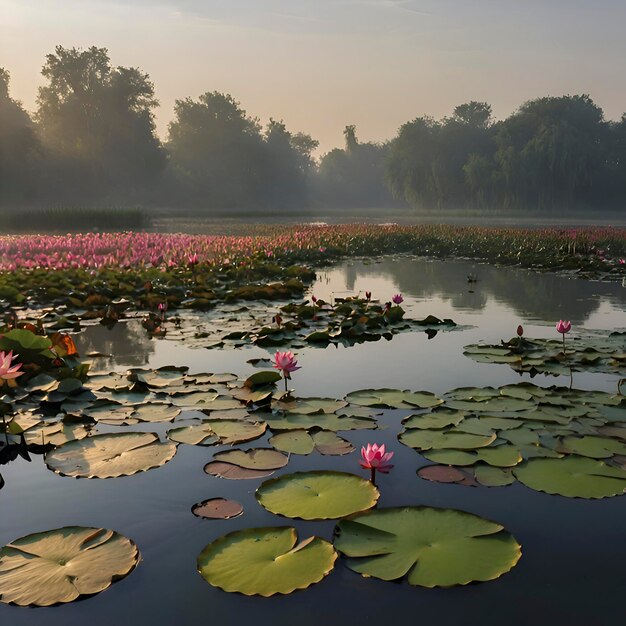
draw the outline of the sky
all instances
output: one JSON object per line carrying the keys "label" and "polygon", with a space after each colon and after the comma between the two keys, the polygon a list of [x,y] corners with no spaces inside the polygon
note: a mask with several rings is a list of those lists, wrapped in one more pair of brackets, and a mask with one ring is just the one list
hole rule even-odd
{"label": "sky", "polygon": [[307,132],[320,141],[320,154],[342,144],[342,131],[346,124],[355,124],[361,141],[382,141],[392,138],[403,123],[422,115],[448,116],[456,105],[471,100],[489,101],[497,118],[504,118],[526,101],[539,96],[587,93],[603,108],[608,119],[618,119],[626,109],[626,37],[622,34],[626,18],[626,0],[30,0],[0,0],[0,65],[12,73],[12,95],[33,112],[45,55],[58,44],[68,47],[107,47],[114,65],[139,67],[152,78],[161,105],[157,112],[158,134],[165,139],[175,100],[215,90],[232,94],[249,114],[266,123],[270,117],[284,121],[290,130]]}

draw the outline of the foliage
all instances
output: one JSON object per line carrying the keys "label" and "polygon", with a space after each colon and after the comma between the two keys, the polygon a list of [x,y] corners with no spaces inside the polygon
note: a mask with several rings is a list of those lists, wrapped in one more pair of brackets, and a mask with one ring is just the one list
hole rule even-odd
{"label": "foliage", "polygon": [[337,555],[330,543],[318,537],[310,537],[298,543],[297,530],[289,527],[255,528],[233,532],[220,538],[206,546],[198,558],[198,571],[207,582],[226,591],[267,597],[277,594],[288,594],[298,589],[304,589],[324,578],[333,568]]}
{"label": "foliage", "polygon": [[461,511],[423,507],[407,507],[374,510],[339,522],[336,529],[335,548],[349,558],[345,561],[349,568],[363,575],[388,580],[396,580],[407,576],[409,584],[427,587],[446,587],[496,579],[513,568],[521,556],[521,549],[518,543],[501,525]]}
{"label": "foliage", "polygon": [[404,420],[405,430],[398,436],[401,442],[416,449],[429,460],[442,465],[421,468],[417,473],[426,480],[475,486],[505,486],[518,480],[531,488],[569,497],[598,498],[620,495],[626,492],[626,437],[621,425],[626,419],[626,403],[621,395],[560,388],[544,388],[524,383],[499,388],[462,388],[451,391],[443,397],[444,403],[427,413],[415,414]]}
{"label": "foliage", "polygon": [[0,549],[0,601],[21,606],[49,606],[69,602],[104,591],[114,583],[130,574],[138,564],[140,556],[136,545],[130,540],[111,530],[72,526],[29,535],[16,540]]}

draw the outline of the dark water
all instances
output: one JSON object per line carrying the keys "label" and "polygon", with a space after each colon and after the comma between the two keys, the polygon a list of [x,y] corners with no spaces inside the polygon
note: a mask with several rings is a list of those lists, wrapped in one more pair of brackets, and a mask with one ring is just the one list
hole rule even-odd
{"label": "dark water", "polygon": [[[196,572],[196,557],[205,545],[226,532],[254,526],[294,525],[302,538],[314,534],[331,539],[334,523],[290,520],[274,516],[257,505],[253,493],[261,481],[229,481],[207,476],[202,467],[220,449],[180,445],[176,457],[164,467],[134,476],[108,480],[76,480],[55,475],[36,456],[31,464],[20,460],[1,469],[7,484],[0,492],[0,545],[29,533],[69,525],[110,527],[138,542],[143,562],[130,576],[103,593],[80,602],[46,609],[29,609],[0,605],[0,625],[29,626],[139,624],[264,624],[286,625],[416,622],[443,625],[612,625],[625,623],[626,547],[626,496],[590,502],[546,495],[518,485],[491,489],[436,484],[419,479],[414,473],[426,460],[396,440],[405,411],[388,411],[381,420],[385,430],[340,433],[357,447],[369,441],[386,442],[395,452],[395,470],[380,479],[381,507],[417,504],[459,508],[501,522],[522,544],[523,556],[516,568],[496,581],[445,590],[430,590],[362,578],[340,564],[323,582],[291,595],[263,599],[225,593],[208,585]],[[399,259],[367,264],[355,262],[321,272],[313,293],[325,298],[368,290],[383,301],[400,291],[405,295],[409,315],[448,317],[473,329],[440,334],[429,341],[424,333],[403,334],[391,340],[347,348],[305,349],[298,356],[303,369],[293,376],[297,395],[340,397],[352,390],[371,387],[397,387],[441,393],[459,386],[504,384],[521,380],[508,366],[476,364],[462,355],[462,346],[482,339],[490,341],[512,337],[519,322],[524,324],[526,335],[555,337],[554,322],[562,317],[587,328],[626,328],[626,290],[621,285],[596,283],[466,263]],[[117,354],[115,363],[97,363],[108,367],[188,365],[192,372],[231,372],[247,376],[252,370],[245,360],[268,354],[259,348],[226,351],[190,350],[183,345],[148,339],[138,324],[128,324],[109,331],[99,326],[88,329],[80,339],[81,349]],[[245,514],[231,521],[208,521],[194,517],[189,509],[196,502],[218,496],[233,498],[244,504]],[[361,473],[355,452],[345,457],[295,456],[281,472],[327,468]],[[574,387],[614,391],[618,380],[615,376],[574,373]],[[535,384],[569,384],[569,378],[535,377]],[[163,432],[172,425],[150,424],[126,429]],[[465,276],[476,273],[480,282],[469,285]],[[265,445],[267,436],[249,445]]]}

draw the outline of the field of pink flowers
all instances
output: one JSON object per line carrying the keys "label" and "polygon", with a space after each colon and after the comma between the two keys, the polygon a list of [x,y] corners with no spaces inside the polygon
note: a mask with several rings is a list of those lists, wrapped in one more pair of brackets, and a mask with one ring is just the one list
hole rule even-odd
{"label": "field of pink flowers", "polygon": [[327,226],[265,226],[251,227],[249,236],[218,236],[130,232],[126,233],[91,233],[85,234],[0,236],[0,271],[41,268],[52,270],[114,268],[172,267],[188,265],[191,258],[201,266],[248,263],[252,260],[315,261],[345,256],[372,255],[406,252],[428,256],[469,257],[495,262],[531,265],[600,268],[603,264],[622,265],[626,251],[626,230],[613,228],[555,229],[481,228],[476,227],[373,225],[352,224]]}

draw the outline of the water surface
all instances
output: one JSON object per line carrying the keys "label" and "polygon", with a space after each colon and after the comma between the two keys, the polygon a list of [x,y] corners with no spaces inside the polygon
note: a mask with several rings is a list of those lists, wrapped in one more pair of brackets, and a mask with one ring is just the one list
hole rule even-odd
{"label": "water surface", "polygon": [[[261,481],[228,481],[205,475],[203,467],[221,447],[205,448],[181,445],[175,458],[164,467],[134,476],[107,480],[76,480],[55,475],[36,456],[30,464],[20,460],[0,468],[7,484],[0,492],[0,546],[24,534],[69,525],[101,526],[113,529],[137,541],[143,560],[133,574],[102,594],[79,602],[47,609],[27,609],[0,605],[0,623],[21,626],[109,626],[113,624],[271,624],[277,626],[395,622],[493,626],[537,624],[601,625],[622,623],[625,615],[623,592],[626,581],[626,496],[594,501],[563,498],[533,491],[520,485],[493,489],[434,484],[418,478],[414,472],[427,461],[395,439],[406,411],[390,411],[380,420],[384,430],[340,433],[357,447],[369,441],[385,442],[396,452],[394,472],[380,479],[380,506],[423,505],[458,508],[501,522],[522,543],[523,555],[517,567],[497,581],[446,590],[432,590],[362,578],[339,563],[323,582],[289,596],[264,599],[225,593],[208,585],[196,572],[196,557],[205,545],[226,532],[254,526],[294,525],[302,538],[315,533],[330,540],[335,522],[308,522],[275,517],[257,505],[253,493]],[[492,342],[511,337],[521,322],[528,337],[555,337],[554,322],[561,318],[570,319],[575,327],[610,329],[626,327],[626,290],[619,284],[591,282],[509,268],[498,268],[461,261],[429,261],[412,258],[389,258],[374,262],[352,261],[320,271],[312,293],[325,299],[367,291],[383,302],[402,291],[408,316],[448,316],[469,329],[440,333],[430,341],[421,331],[351,347],[308,348],[299,351],[300,370],[293,378],[297,395],[339,397],[360,388],[387,387],[444,392],[459,386],[500,385],[527,379],[504,365],[477,364],[462,355],[462,346],[482,340]],[[118,369],[187,364],[192,372],[231,372],[244,376],[254,372],[247,359],[269,356],[267,351],[256,347],[239,350],[191,350],[183,344],[149,338],[137,321],[107,329],[99,325],[87,329],[77,340],[83,352],[94,350],[116,356],[96,361],[95,366]],[[207,521],[191,515],[193,503],[219,496],[237,499],[245,506],[245,514],[231,521]],[[333,469],[361,473],[356,452],[345,457],[295,456],[277,475],[298,470]],[[574,373],[574,387],[615,391],[618,376]],[[569,377],[534,377],[533,383],[570,385]],[[163,433],[172,424],[150,424],[125,428]],[[478,283],[467,283],[468,274],[476,275]],[[266,436],[249,446],[265,446]]]}

